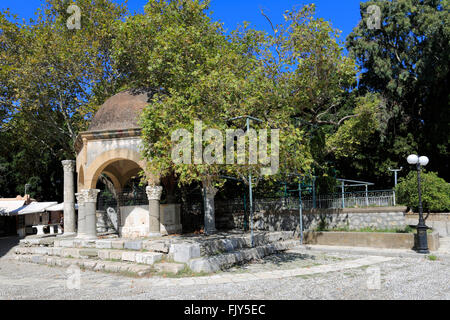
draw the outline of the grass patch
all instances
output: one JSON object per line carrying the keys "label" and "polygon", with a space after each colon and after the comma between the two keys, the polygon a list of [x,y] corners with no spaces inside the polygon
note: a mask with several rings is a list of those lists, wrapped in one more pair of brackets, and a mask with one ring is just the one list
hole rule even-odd
{"label": "grass patch", "polygon": [[168,272],[155,272],[154,276],[158,276],[166,278],[177,278],[196,277],[200,277],[209,276],[213,274],[214,273],[199,272],[201,273],[193,272],[189,267],[185,266],[185,268],[178,273],[177,274]]}
{"label": "grass patch", "polygon": [[[416,229],[410,226],[406,226],[405,228],[380,229],[379,228],[369,227],[368,227],[357,229],[350,229],[349,227],[335,228],[324,228],[320,227],[313,231],[320,232],[359,232],[364,233],[362,232],[372,233],[370,232],[377,233],[416,233]],[[431,234],[434,231],[430,230],[426,231]]]}
{"label": "grass patch", "polygon": [[429,259],[427,260],[434,261],[438,260],[437,256],[433,255],[429,255],[427,258]]}

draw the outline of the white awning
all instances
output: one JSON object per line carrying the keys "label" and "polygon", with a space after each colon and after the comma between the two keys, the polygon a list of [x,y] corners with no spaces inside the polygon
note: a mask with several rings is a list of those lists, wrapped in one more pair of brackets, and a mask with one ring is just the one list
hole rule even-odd
{"label": "white awning", "polygon": [[24,207],[25,200],[12,200],[10,201],[0,201],[0,215],[10,215],[10,213],[20,209]]}
{"label": "white awning", "polygon": [[24,215],[28,214],[41,213],[45,212],[46,208],[53,206],[58,203],[56,202],[32,202],[28,205],[24,206],[24,207],[14,211],[13,214]]}
{"label": "white awning", "polygon": [[[54,205],[50,207],[46,208],[46,211],[63,211],[64,209],[64,203],[61,203]],[[78,204],[75,204],[75,209],[78,210]]]}

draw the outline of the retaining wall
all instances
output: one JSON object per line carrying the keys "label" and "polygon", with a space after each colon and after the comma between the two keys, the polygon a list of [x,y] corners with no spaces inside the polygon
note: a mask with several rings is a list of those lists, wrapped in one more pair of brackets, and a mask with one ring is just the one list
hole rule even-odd
{"label": "retaining wall", "polygon": [[[424,217],[426,217],[426,225],[439,233],[440,236],[445,237],[450,235],[450,213],[430,213],[427,218],[427,214],[425,212]],[[418,223],[419,217],[417,213],[408,212],[405,217],[407,225],[417,225]]]}
{"label": "retaining wall", "polygon": [[[351,208],[345,209],[316,209],[303,211],[303,226],[304,230],[316,230],[319,228],[325,229],[346,228],[350,230],[358,230],[364,228],[370,227],[378,229],[402,229],[406,227],[407,223],[405,217],[406,207],[396,207]],[[298,229],[299,223],[299,214],[298,210],[282,210],[274,212],[264,211],[254,213],[254,228],[257,230],[270,231],[286,231]],[[244,228],[244,213],[240,212],[232,213],[222,213],[218,215],[222,227],[231,228]]]}
{"label": "retaining wall", "polygon": [[[310,244],[336,246],[372,247],[378,248],[399,249],[412,249],[415,247],[416,239],[416,235],[412,233],[389,233],[367,232],[305,232],[305,243]],[[437,231],[427,235],[428,242],[428,246],[431,251],[435,251],[439,249],[439,235]]]}

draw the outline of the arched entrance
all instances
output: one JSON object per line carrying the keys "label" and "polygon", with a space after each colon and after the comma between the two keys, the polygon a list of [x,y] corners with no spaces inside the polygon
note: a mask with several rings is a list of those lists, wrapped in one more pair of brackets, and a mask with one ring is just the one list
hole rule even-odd
{"label": "arched entrance", "polygon": [[[77,153],[76,164],[79,204],[83,202],[87,204],[83,207],[89,220],[89,236],[95,236],[92,228],[96,223],[97,230],[102,231],[109,228],[102,220],[102,215],[109,219],[110,213],[118,215],[114,228],[124,237],[146,237],[165,232],[174,233],[181,230],[177,211],[169,212],[172,208],[160,210],[160,202],[162,191],[158,178],[145,175],[147,180],[141,183],[139,173],[146,169],[146,162],[141,155],[142,142],[141,137],[141,129],[138,122],[139,115],[148,104],[152,94],[142,90],[130,90],[119,93],[108,99],[99,109],[93,118],[88,130],[79,134],[75,146]],[[92,218],[93,211],[96,216],[96,220]],[[83,222],[82,216],[78,219]]]}

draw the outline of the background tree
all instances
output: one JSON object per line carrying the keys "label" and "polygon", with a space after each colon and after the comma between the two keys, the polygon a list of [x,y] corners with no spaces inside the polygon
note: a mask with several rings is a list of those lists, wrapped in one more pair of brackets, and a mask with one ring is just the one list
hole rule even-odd
{"label": "background tree", "polygon": [[[448,81],[450,61],[450,11],[448,0],[405,0],[403,1],[369,1],[361,4],[361,20],[347,39],[347,46],[352,57],[356,59],[361,69],[361,78],[358,89],[359,93],[378,92],[385,103],[381,111],[383,121],[381,130],[376,131],[360,150],[357,161],[345,160],[339,164],[345,172],[358,171],[381,185],[388,186],[393,185],[392,174],[386,169],[404,165],[406,156],[411,153],[425,154],[430,157],[430,169],[438,172],[445,179],[449,180],[449,153],[448,146],[450,130]],[[369,5],[378,5],[381,10],[381,29],[368,29],[366,22],[370,15],[367,11]]]}
{"label": "background tree", "polygon": [[[74,142],[79,131],[85,128],[97,105],[115,92],[116,75],[111,67],[110,44],[113,36],[112,27],[114,21],[123,17],[126,11],[124,7],[107,0],[90,1],[86,0],[76,1],[76,5],[81,9],[81,29],[69,30],[66,23],[70,15],[66,10],[73,1],[46,0],[37,12],[35,19],[21,23],[7,11],[0,13],[0,89],[2,93],[0,100],[1,129],[2,139],[13,139],[7,142],[8,148],[2,151],[1,158],[14,171],[16,187],[8,187],[8,195],[13,197],[32,176],[41,177],[41,183],[34,179],[47,199],[60,199],[61,180],[62,170],[58,170],[61,160],[75,157]],[[50,184],[46,179],[51,176],[57,175]],[[18,162],[26,164],[15,166]]]}

